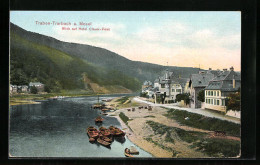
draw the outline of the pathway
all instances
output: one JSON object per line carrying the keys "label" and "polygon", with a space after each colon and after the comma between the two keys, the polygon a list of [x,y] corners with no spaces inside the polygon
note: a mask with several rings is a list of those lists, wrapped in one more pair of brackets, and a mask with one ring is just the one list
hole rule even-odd
{"label": "pathway", "polygon": [[179,107],[175,105],[171,104],[155,104],[148,101],[143,100],[138,97],[135,97],[134,99],[135,101],[144,103],[148,104],[152,106],[158,106],[168,108],[172,108],[180,110],[184,110],[189,112],[198,114],[209,117],[216,118],[223,120],[229,121],[235,123],[240,124],[240,119],[224,115],[217,112],[212,111],[203,109],[197,109],[187,108]]}

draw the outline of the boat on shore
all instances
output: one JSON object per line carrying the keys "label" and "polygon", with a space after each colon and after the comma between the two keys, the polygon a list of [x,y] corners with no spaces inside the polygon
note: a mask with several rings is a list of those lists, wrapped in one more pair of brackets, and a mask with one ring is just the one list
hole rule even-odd
{"label": "boat on shore", "polygon": [[111,142],[113,141],[112,138],[108,137],[109,136],[104,136],[104,135],[100,133],[99,136],[100,139],[106,142],[112,143]]}
{"label": "boat on shore", "polygon": [[95,127],[91,126],[87,128],[87,133],[89,137],[90,138],[97,139],[99,135],[99,132]]}
{"label": "boat on shore", "polygon": [[124,153],[126,157],[134,157],[134,156],[130,154],[130,149],[126,148],[125,147]]}
{"label": "boat on shore", "polygon": [[99,130],[102,135],[106,136],[110,136],[111,135],[110,131],[106,128],[104,127],[100,127]]}
{"label": "boat on shore", "polygon": [[100,116],[98,116],[95,120],[96,123],[102,123],[104,119]]}
{"label": "boat on shore", "polygon": [[114,136],[124,137],[125,136],[125,132],[124,132],[120,129],[114,126],[110,126],[109,129],[111,134]]}
{"label": "boat on shore", "polygon": [[99,137],[98,136],[97,142],[104,146],[109,147],[111,143],[107,142],[104,140],[103,140]]}

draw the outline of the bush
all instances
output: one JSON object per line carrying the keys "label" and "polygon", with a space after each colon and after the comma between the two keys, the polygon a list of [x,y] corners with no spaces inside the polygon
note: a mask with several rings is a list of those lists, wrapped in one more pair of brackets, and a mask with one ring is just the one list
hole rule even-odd
{"label": "bush", "polygon": [[199,91],[197,98],[199,101],[204,102],[205,98],[205,94],[204,90],[200,90],[202,91]]}
{"label": "bush", "polygon": [[38,93],[38,89],[34,86],[32,86],[31,89],[30,89],[32,94],[37,94]]}
{"label": "bush", "polygon": [[186,105],[190,103],[190,101],[189,94],[187,93],[183,94],[177,94],[176,97],[176,101],[180,102],[181,100],[185,100],[184,101]]}
{"label": "bush", "polygon": [[227,109],[230,110],[230,109],[238,111],[242,110],[241,109],[241,103],[240,105],[241,101],[240,92],[236,92],[238,93],[232,93],[229,95],[227,103],[228,103],[227,105]]}
{"label": "bush", "polygon": [[129,118],[122,112],[120,112],[119,116],[122,120],[123,122],[127,124],[127,123],[129,120]]}
{"label": "bush", "polygon": [[227,139],[220,139],[208,138],[210,139],[205,139],[199,142],[194,143],[192,146],[193,148],[196,147],[198,151],[199,150],[205,152],[208,156],[215,157],[235,157],[239,155],[240,149],[240,141],[231,140]]}

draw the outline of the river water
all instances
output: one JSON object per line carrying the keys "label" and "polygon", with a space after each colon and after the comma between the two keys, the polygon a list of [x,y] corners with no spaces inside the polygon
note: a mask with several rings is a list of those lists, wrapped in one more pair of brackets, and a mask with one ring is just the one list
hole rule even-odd
{"label": "river water", "polygon": [[[92,104],[97,103],[97,97],[89,96],[84,97],[75,97],[65,98],[58,100],[51,100],[41,101],[41,104],[16,105],[10,107],[10,122],[9,145],[9,154],[13,157],[90,157],[124,157],[124,149],[133,145],[139,150],[140,154],[135,157],[152,157],[152,155],[139,148],[126,138],[125,141],[116,140],[112,143],[110,148],[107,148],[101,145],[95,143],[93,144],[89,143],[89,139],[86,133],[86,127],[93,126],[98,127],[93,120],[100,114],[100,110],[94,110],[90,108]],[[103,116],[104,120],[102,126],[108,127],[112,125],[121,128],[120,124],[115,117]],[[100,100],[104,99],[117,97],[122,95],[106,95],[98,97]]]}

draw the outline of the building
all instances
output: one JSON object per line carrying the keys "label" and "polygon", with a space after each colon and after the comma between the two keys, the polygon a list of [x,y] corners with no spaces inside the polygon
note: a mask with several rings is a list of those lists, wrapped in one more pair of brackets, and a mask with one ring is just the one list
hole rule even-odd
{"label": "building", "polygon": [[175,100],[177,95],[180,94],[185,93],[185,91],[184,93],[186,85],[189,81],[189,79],[187,78],[175,77],[172,75],[171,79],[170,92],[169,96],[169,100]]}
{"label": "building", "polygon": [[203,90],[204,90],[204,88],[208,86],[209,82],[216,76],[211,72],[203,71],[199,71],[199,73],[197,74],[192,74],[190,77],[189,84],[190,102],[190,107],[193,108],[201,108],[201,101],[199,101],[197,97],[198,97],[198,93]]}
{"label": "building", "polygon": [[10,92],[11,94],[16,93],[17,93],[17,85],[14,85],[10,84]]}
{"label": "building", "polygon": [[150,81],[145,81],[142,86],[142,90],[148,87],[153,87],[152,82]]}
{"label": "building", "polygon": [[154,88],[158,88],[159,90],[160,82],[159,84],[160,78],[160,77],[157,79],[155,79],[154,84]]}
{"label": "building", "polygon": [[38,92],[43,92],[44,90],[44,84],[43,84],[39,82],[30,82],[29,85],[29,89],[31,93],[31,87],[35,86],[37,88]]}
{"label": "building", "polygon": [[187,78],[181,78],[180,76],[176,76],[173,72],[168,72],[170,71],[166,70],[165,74],[161,77],[155,80],[156,87],[158,87],[158,91],[155,92],[155,96],[158,97],[160,97],[160,95],[166,95],[165,99],[165,103],[170,102],[174,102],[177,94],[180,94],[184,92],[185,86],[188,80]]}
{"label": "building", "polygon": [[235,72],[233,67],[231,67],[229,71],[227,69],[223,69],[223,71],[213,79],[209,82],[209,84],[205,89],[205,108],[208,109],[214,110],[227,113],[226,112],[227,110],[226,106],[227,104],[226,102],[226,98],[228,98],[229,94],[237,92],[240,88],[241,84],[241,77],[240,73],[236,72]]}
{"label": "building", "polygon": [[29,87],[26,85],[19,85],[21,86],[17,86],[17,92],[22,93],[27,93],[29,91]]}

